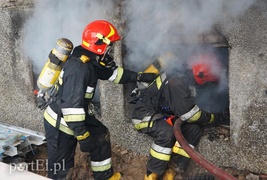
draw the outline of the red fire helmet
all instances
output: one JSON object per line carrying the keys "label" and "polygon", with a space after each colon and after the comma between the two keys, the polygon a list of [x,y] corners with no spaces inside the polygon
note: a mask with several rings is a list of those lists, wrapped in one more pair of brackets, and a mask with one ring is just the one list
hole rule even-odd
{"label": "red fire helmet", "polygon": [[104,54],[106,50],[107,46],[116,41],[121,39],[121,38],[118,33],[116,28],[109,22],[104,20],[97,20],[88,24],[85,28],[82,35],[82,42],[81,46],[86,49],[100,55]]}
{"label": "red fire helmet", "polygon": [[192,70],[194,78],[197,84],[203,85],[204,84],[207,82],[218,82],[220,78],[222,71],[222,65],[216,55],[209,53],[205,53],[203,54],[199,54],[192,57],[192,59],[190,59],[190,63]]}

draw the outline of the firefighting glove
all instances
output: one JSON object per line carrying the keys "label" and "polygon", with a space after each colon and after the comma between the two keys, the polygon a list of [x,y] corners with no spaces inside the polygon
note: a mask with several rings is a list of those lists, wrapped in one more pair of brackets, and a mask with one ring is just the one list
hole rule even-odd
{"label": "firefighting glove", "polygon": [[228,110],[226,111],[221,112],[223,113],[218,113],[214,114],[215,118],[214,123],[216,126],[223,125],[229,125],[230,123],[230,115]]}
{"label": "firefighting glove", "polygon": [[141,92],[140,91],[137,86],[136,88],[135,86],[135,89],[133,89],[130,95],[130,96],[134,99],[129,102],[131,104],[136,104],[140,97]]}
{"label": "firefighting glove", "polygon": [[37,97],[36,101],[37,105],[38,108],[42,110],[45,108],[46,108],[47,104],[46,99],[45,101],[44,97],[40,97],[42,96],[38,97]]}
{"label": "firefighting glove", "polygon": [[142,82],[151,82],[155,80],[157,76],[157,74],[153,73],[147,73],[139,72],[137,75],[137,81]]}
{"label": "firefighting glove", "polygon": [[36,99],[36,103],[38,108],[42,110],[46,108],[51,102],[52,100],[48,94],[47,93],[43,93],[45,94],[38,95]]}
{"label": "firefighting glove", "polygon": [[80,146],[80,150],[83,152],[91,152],[94,147],[94,143],[92,137],[91,137],[89,132],[87,131],[85,134],[76,136],[76,137],[78,141]]}

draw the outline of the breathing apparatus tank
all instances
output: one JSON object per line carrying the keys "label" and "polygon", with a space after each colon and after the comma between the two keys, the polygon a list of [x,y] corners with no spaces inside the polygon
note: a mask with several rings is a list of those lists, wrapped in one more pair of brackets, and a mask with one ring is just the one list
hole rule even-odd
{"label": "breathing apparatus tank", "polygon": [[144,71],[144,73],[152,73],[159,74],[162,64],[161,60],[162,61],[161,57],[156,59],[152,62],[152,64],[147,67]]}
{"label": "breathing apparatus tank", "polygon": [[[175,56],[172,51],[168,51],[154,60],[143,72],[146,73],[154,73],[158,75],[160,75],[163,71],[163,69],[167,67],[167,64],[175,59]],[[150,84],[146,82],[137,82],[138,89],[142,89],[147,88]]]}
{"label": "breathing apparatus tank", "polygon": [[131,101],[129,102],[132,104],[136,104],[137,100],[138,101],[140,94],[140,90],[142,90],[148,88],[152,82],[153,83],[156,79],[156,78],[162,74],[167,65],[167,62],[172,58],[169,58],[174,56],[172,52],[168,52],[161,56],[160,56],[154,59],[152,63],[143,71],[140,73],[153,73],[157,75],[157,76],[154,81],[149,83],[147,82],[141,82],[137,81],[136,83],[136,87],[132,90],[131,95],[131,96],[135,98]]}
{"label": "breathing apparatus tank", "polygon": [[[160,73],[162,65],[162,58],[160,57],[156,59],[142,72],[145,73],[154,73],[158,75]],[[143,89],[148,87],[149,85],[149,83],[145,82],[137,82],[137,85],[138,89]]]}
{"label": "breathing apparatus tank", "polygon": [[39,93],[42,92],[46,92],[51,88],[54,86],[62,69],[62,62],[66,62],[69,56],[73,49],[73,45],[71,41],[68,39],[64,38],[60,38],[56,43],[56,45],[49,54],[48,59],[43,68],[37,80],[37,85],[39,89]]}

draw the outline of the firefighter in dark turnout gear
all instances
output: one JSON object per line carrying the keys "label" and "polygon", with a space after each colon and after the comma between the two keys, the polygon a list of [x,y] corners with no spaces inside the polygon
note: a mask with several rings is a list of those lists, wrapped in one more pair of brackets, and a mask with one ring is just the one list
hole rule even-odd
{"label": "firefighter in dark turnout gear", "polygon": [[[102,20],[96,20],[87,25],[83,33],[82,40],[82,44],[74,48],[73,52],[64,66],[61,72],[57,83],[55,87],[56,90],[52,98],[52,103],[46,109],[44,113],[44,124],[46,132],[46,136],[48,149],[48,177],[54,179],[64,179],[68,171],[74,164],[74,159],[75,149],[78,141],[80,146],[81,151],[90,153],[91,166],[94,179],[101,180],[117,180],[121,178],[121,173],[114,173],[111,162],[111,145],[109,131],[94,115],[88,112],[88,106],[91,102],[97,85],[97,80],[108,80],[118,84],[131,83],[138,81],[136,80],[144,81],[154,75],[150,74],[138,74],[132,71],[117,66],[113,60],[112,51],[112,44],[121,39],[115,27],[109,22]],[[62,169],[55,169],[55,164]]]}
{"label": "firefighter in dark turnout gear", "polygon": [[[202,110],[195,102],[196,95],[195,86],[197,85],[203,85],[209,82],[218,82],[219,78],[218,73],[212,70],[212,65],[209,61],[211,58],[206,59],[201,57],[189,67],[186,63],[184,70],[176,70],[172,73],[170,69],[167,69],[162,73],[146,88],[140,90],[140,95],[132,115],[132,121],[135,129],[142,133],[146,133],[153,138],[153,142],[150,148],[150,155],[147,164],[147,173],[144,179],[147,180],[158,180],[161,176],[165,180],[173,180],[176,173],[175,171],[182,173],[188,165],[190,158],[188,154],[180,147],[174,136],[172,126],[177,117],[181,118],[184,122],[181,127],[181,130],[188,143],[194,148],[199,142],[201,135],[201,130],[200,125],[211,125],[220,120],[221,116]],[[171,158],[176,157],[174,167],[168,169]]]}

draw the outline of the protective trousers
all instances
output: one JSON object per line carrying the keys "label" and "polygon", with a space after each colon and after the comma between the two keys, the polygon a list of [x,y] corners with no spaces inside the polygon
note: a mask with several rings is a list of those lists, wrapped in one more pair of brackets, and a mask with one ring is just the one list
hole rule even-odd
{"label": "protective trousers", "polygon": [[[67,134],[57,129],[44,119],[44,124],[46,135],[48,155],[47,169],[48,171],[48,177],[52,179],[65,179],[68,172],[70,168],[74,166],[74,158],[77,141],[75,137]],[[99,165],[99,167],[94,169],[92,168],[93,174],[95,180],[105,180],[109,178],[113,175],[113,169],[111,165],[111,146],[109,132],[107,128],[99,121],[96,119],[93,120],[96,121],[95,126],[88,126],[88,129],[91,135],[94,140],[92,144],[93,150],[89,152],[91,163],[93,167],[92,163]],[[108,161],[106,160],[110,161],[110,164],[106,165],[105,168],[101,168],[102,163]],[[58,139],[55,139],[54,133],[55,134],[59,132]]]}
{"label": "protective trousers", "polygon": [[[173,127],[167,123],[164,119],[165,118],[160,118],[162,119],[155,120],[152,127],[148,129],[147,134],[153,138],[153,142],[150,150],[150,154],[149,159],[147,163],[147,171],[155,173],[160,176],[164,174],[168,167],[168,164],[170,160],[172,152],[172,148],[174,145],[176,140],[173,131]],[[183,135],[189,144],[196,146],[198,143],[200,139],[201,135],[201,130],[199,125],[195,124],[184,123],[183,125],[182,123],[181,130]]]}

